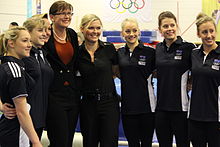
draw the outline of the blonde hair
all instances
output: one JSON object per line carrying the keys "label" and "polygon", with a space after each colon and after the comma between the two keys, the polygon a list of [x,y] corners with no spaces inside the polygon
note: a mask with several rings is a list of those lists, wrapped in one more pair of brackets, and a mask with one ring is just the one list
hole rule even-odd
{"label": "blonde hair", "polygon": [[134,18],[127,18],[124,20],[123,21],[121,24],[121,29],[123,30],[127,22],[132,22],[136,24],[139,29],[139,26],[137,20]]}
{"label": "blonde hair", "polygon": [[209,22],[213,23],[213,24],[215,28],[216,31],[217,29],[214,19],[211,17],[210,17],[204,13],[203,14],[202,12],[198,14],[196,18],[197,22],[196,20],[197,31],[199,32],[199,26],[207,22]]}
{"label": "blonde hair", "polygon": [[2,34],[1,33],[0,40],[0,54],[3,55],[6,53],[7,53],[8,49],[8,40],[16,41],[20,34],[20,31],[24,30],[26,31],[28,30],[24,27],[18,26],[17,27],[13,27],[10,29],[9,29]]}
{"label": "blonde hair", "polygon": [[99,20],[101,24],[102,27],[102,23],[100,18],[94,14],[88,14],[84,16],[83,17],[81,21],[80,26],[81,29],[86,28],[94,21]]}
{"label": "blonde hair", "polygon": [[28,31],[31,32],[32,32],[34,28],[38,27],[42,28],[46,28],[45,23],[45,22],[42,18],[38,17],[30,17],[32,18],[28,18],[23,24],[24,27],[27,28]]}
{"label": "blonde hair", "polygon": [[34,18],[39,18],[44,19],[42,18],[48,19],[48,14],[46,13],[42,13],[44,14],[36,14],[31,17]]}
{"label": "blonde hair", "polygon": [[83,32],[77,32],[77,36],[83,41],[84,41],[84,37],[82,33]]}

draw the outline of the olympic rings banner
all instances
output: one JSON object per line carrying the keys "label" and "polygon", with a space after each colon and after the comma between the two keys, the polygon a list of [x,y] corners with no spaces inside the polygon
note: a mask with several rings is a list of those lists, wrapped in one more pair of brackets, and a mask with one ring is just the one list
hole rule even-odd
{"label": "olympic rings banner", "polygon": [[104,18],[103,18],[105,22],[121,22],[126,18],[131,17],[135,17],[138,21],[139,22],[147,22],[151,21],[152,17],[151,8],[151,0],[105,0],[104,5],[105,10],[104,14]]}

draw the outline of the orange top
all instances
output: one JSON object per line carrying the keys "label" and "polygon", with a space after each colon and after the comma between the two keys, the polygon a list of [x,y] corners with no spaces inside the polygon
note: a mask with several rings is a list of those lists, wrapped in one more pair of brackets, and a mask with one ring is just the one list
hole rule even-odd
{"label": "orange top", "polygon": [[65,65],[69,63],[72,59],[74,53],[74,49],[70,41],[68,41],[65,43],[61,43],[55,40],[55,47],[58,55],[61,60]]}

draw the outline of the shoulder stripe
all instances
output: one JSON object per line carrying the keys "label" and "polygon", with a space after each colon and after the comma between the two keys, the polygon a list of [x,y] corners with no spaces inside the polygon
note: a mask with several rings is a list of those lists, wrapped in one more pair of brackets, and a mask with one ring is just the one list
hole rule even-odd
{"label": "shoulder stripe", "polygon": [[196,48],[196,44],[191,42],[189,42],[185,40],[183,40],[184,43],[188,43],[193,44]]}
{"label": "shoulder stripe", "polygon": [[16,76],[13,68],[10,62],[8,62],[8,65],[10,69],[13,76],[14,78]]}
{"label": "shoulder stripe", "polygon": [[18,77],[21,77],[21,70],[20,65],[19,67],[17,63],[13,63],[16,67],[18,71]]}
{"label": "shoulder stripe", "polygon": [[200,46],[193,49],[194,50],[199,50],[200,48]]}
{"label": "shoulder stripe", "polygon": [[12,62],[8,62],[8,64],[14,78],[22,77],[21,76],[21,72],[20,68],[17,64],[17,63]]}

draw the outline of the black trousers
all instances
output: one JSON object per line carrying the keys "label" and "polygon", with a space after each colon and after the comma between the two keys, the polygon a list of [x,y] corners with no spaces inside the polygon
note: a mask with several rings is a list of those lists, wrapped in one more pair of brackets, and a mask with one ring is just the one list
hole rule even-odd
{"label": "black trousers", "polygon": [[81,131],[83,138],[83,147],[98,147],[98,144],[100,144],[100,147],[117,147],[118,145],[118,137],[119,117],[119,103],[117,99],[113,97],[109,99],[103,100],[98,100],[95,98],[85,98],[85,96],[82,100],[81,106],[80,117],[80,123]]}
{"label": "black trousers", "polygon": [[72,147],[73,139],[78,118],[79,112],[79,107],[80,103],[73,105],[72,100],[73,99],[77,99],[77,97],[75,97],[79,95],[75,95],[67,91],[68,92],[63,92],[66,94],[66,98],[69,98],[69,104],[67,103],[61,103],[63,102],[56,99],[57,100],[51,100],[52,98],[56,98],[54,97],[49,97],[47,117],[47,132],[48,138],[50,142],[50,147]]}
{"label": "black trousers", "polygon": [[176,142],[177,147],[190,147],[190,144],[188,136],[188,127],[187,112],[179,112],[157,111],[156,114],[156,133],[157,137],[160,147],[172,147],[173,137],[174,136],[175,136]]}
{"label": "black trousers", "polygon": [[220,147],[220,123],[218,122],[203,122],[199,121],[189,120],[189,136],[192,143],[193,147],[207,147],[207,143],[208,145],[208,147]]}
{"label": "black trousers", "polygon": [[122,119],[123,127],[126,138],[127,138],[129,147],[152,147],[152,142],[155,125],[155,114],[153,113],[144,113],[144,114],[126,115],[122,115]]}

